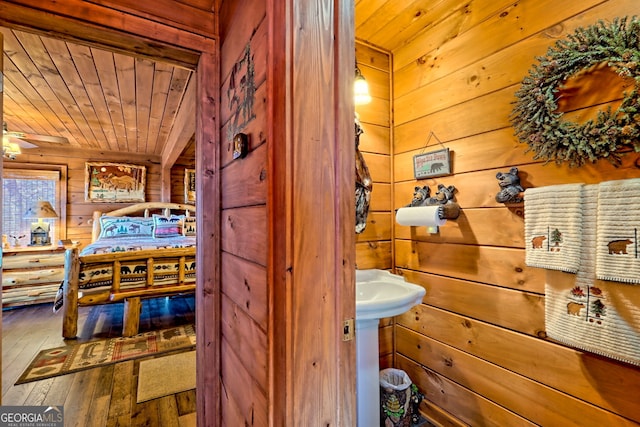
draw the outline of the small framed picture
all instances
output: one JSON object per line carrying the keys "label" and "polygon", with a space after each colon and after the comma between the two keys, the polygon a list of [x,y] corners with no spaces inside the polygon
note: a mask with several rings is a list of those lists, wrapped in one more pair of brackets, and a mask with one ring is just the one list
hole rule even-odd
{"label": "small framed picture", "polygon": [[445,148],[440,150],[419,154],[414,156],[414,175],[416,179],[443,176],[451,174],[451,167],[450,152],[448,148]]}
{"label": "small framed picture", "polygon": [[190,204],[195,204],[196,198],[196,176],[195,169],[185,169],[184,186],[184,191],[185,203]]}

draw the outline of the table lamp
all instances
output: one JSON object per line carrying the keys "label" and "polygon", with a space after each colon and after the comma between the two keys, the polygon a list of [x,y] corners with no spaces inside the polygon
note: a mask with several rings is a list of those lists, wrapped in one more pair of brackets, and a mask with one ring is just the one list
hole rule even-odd
{"label": "table lamp", "polygon": [[36,201],[30,206],[24,216],[24,219],[37,219],[37,222],[31,223],[31,229],[30,246],[45,246],[51,244],[50,235],[50,224],[42,221],[43,218],[58,218],[57,214],[51,205],[49,201]]}

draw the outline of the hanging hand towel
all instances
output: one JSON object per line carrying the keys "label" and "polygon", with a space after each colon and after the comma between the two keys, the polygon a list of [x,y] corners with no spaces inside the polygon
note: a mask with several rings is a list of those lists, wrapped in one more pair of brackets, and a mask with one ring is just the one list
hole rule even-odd
{"label": "hanging hand towel", "polygon": [[640,308],[636,305],[640,297],[640,287],[617,283],[595,280],[596,258],[593,248],[596,243],[596,216],[598,193],[598,185],[587,185],[583,191],[583,204],[584,210],[581,264],[580,269],[575,276],[560,276],[556,273],[547,273],[548,278],[545,288],[545,327],[547,335],[551,338],[571,346],[636,365],[640,365]]}
{"label": "hanging hand towel", "polygon": [[582,192],[583,184],[567,184],[561,185],[527,189],[525,193],[525,261],[528,266],[537,267],[574,273],[578,271],[580,263],[580,247],[582,228]]}
{"label": "hanging hand towel", "polygon": [[640,248],[638,242],[640,227],[640,179],[629,179],[604,182],[599,185],[596,254],[596,274],[599,279],[636,284],[640,284]]}
{"label": "hanging hand towel", "polygon": [[[627,284],[597,280],[593,275],[593,268],[589,279],[583,278],[583,265],[575,277],[575,281],[569,280],[549,281],[545,286],[545,328],[548,337],[570,346],[618,360],[640,366],[640,309],[637,305],[640,295],[640,286],[631,286]],[[563,273],[547,272],[548,276],[559,275]]]}

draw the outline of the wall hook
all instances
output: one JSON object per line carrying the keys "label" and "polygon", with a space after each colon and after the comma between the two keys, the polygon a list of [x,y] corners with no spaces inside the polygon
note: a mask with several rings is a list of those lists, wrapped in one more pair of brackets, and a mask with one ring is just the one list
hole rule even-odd
{"label": "wall hook", "polygon": [[499,182],[500,190],[495,197],[496,202],[501,203],[522,203],[524,200],[524,188],[521,186],[518,168],[513,166],[507,173],[499,172],[495,175]]}

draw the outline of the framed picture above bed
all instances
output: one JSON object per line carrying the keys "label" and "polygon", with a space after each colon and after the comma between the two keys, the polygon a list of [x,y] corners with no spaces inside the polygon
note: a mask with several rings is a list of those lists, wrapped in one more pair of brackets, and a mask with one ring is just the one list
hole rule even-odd
{"label": "framed picture above bed", "polygon": [[110,203],[119,202],[145,202],[146,167],[141,165],[118,163],[94,162],[85,162],[85,200],[91,202],[106,202]]}
{"label": "framed picture above bed", "polygon": [[196,178],[195,169],[185,169],[184,186],[184,191],[185,203],[190,204],[195,204],[196,196]]}

